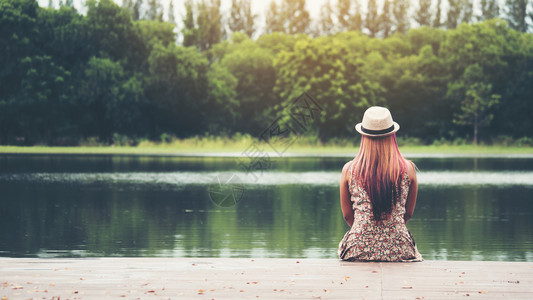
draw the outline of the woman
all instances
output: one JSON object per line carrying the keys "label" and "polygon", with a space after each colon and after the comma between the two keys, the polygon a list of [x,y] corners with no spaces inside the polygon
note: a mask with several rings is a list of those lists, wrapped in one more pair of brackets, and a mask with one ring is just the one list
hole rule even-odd
{"label": "woman", "polygon": [[362,135],[361,146],[358,154],[355,159],[345,164],[342,171],[340,190],[341,209],[347,223],[351,227],[339,244],[338,253],[340,259],[356,261],[419,261],[423,260],[406,225],[413,213],[417,195],[417,182],[415,166],[412,162],[403,158],[399,151],[396,139],[396,133],[399,129],[399,125],[394,121],[388,109],[376,106],[370,108],[365,112],[362,122],[355,126],[356,130]]}

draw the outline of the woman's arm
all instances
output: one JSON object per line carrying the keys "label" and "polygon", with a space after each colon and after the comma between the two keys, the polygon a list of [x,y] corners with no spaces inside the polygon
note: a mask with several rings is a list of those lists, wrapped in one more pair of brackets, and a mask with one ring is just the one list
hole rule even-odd
{"label": "woman's arm", "polygon": [[348,171],[351,163],[350,161],[343,166],[340,184],[340,199],[341,209],[345,220],[350,227],[352,227],[354,220],[354,218],[350,196],[349,187],[349,175]]}
{"label": "woman's arm", "polygon": [[417,195],[418,186],[417,185],[416,168],[414,164],[415,163],[410,162],[409,165],[408,174],[410,181],[410,187],[406,203],[405,210],[404,220],[406,224],[412,216],[415,208]]}

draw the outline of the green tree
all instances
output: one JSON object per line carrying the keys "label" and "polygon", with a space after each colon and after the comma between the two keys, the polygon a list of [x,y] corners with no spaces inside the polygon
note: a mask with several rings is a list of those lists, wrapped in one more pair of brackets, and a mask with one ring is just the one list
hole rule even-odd
{"label": "green tree", "polygon": [[448,0],[449,4],[446,21],[446,28],[451,29],[455,28],[459,25],[461,16],[462,8],[461,1],[463,0]]}
{"label": "green tree", "polygon": [[527,32],[528,28],[528,25],[526,21],[527,13],[527,0],[506,0],[507,16],[507,20],[510,27],[518,31]]}
{"label": "green tree", "polygon": [[110,58],[113,62],[123,59],[129,59],[133,65],[135,61],[139,61],[135,54],[134,47],[124,47],[124,45],[128,45],[136,43],[138,37],[134,29],[132,18],[127,11],[121,8],[111,0],[102,0],[98,1],[92,0],[88,0],[87,5],[88,9],[86,18],[84,19],[88,28],[88,36],[89,42],[86,46],[92,54],[102,57]]}
{"label": "green tree", "polygon": [[318,23],[317,22],[316,36],[323,35],[327,35],[332,34],[335,30],[335,25],[333,21],[334,15],[333,9],[331,5],[330,0],[327,0],[322,6],[320,12]]}
{"label": "green tree", "polygon": [[232,0],[231,8],[230,12],[230,16],[228,24],[229,28],[232,32],[236,32],[244,30],[244,22],[242,14],[242,1],[238,0]]}
{"label": "green tree", "polygon": [[443,24],[441,20],[442,16],[441,7],[441,0],[437,0],[436,9],[435,15],[433,20],[432,27],[437,28],[441,28]]}
{"label": "green tree", "polygon": [[131,13],[133,20],[139,20],[141,15],[141,9],[143,5],[143,0],[132,0],[130,1],[135,1],[133,4]]}
{"label": "green tree", "polygon": [[473,0],[461,0],[462,7],[461,22],[462,23],[471,23],[473,19]]}
{"label": "green tree", "polygon": [[494,0],[481,0],[480,3],[481,15],[477,19],[481,21],[493,19],[498,17],[499,15],[499,8],[498,1]]}
{"label": "green tree", "polygon": [[148,0],[148,9],[147,9],[145,18],[149,20],[156,21],[162,21],[163,10],[161,6],[161,4],[159,0]]}
{"label": "green tree", "polygon": [[257,15],[252,13],[250,0],[232,0],[232,4],[231,9],[229,21],[229,27],[232,32],[243,32],[251,38],[255,31],[255,20],[257,17]]}
{"label": "green tree", "polygon": [[307,33],[311,21],[309,13],[306,7],[306,0],[283,0],[281,7],[285,21],[286,32],[290,34]]}
{"label": "green tree", "polygon": [[419,24],[421,26],[430,26],[431,24],[432,13],[431,12],[431,0],[419,0],[419,5],[415,15],[414,18]]}
{"label": "green tree", "polygon": [[209,2],[202,0],[197,5],[198,15],[196,20],[197,28],[197,46],[202,52],[210,49],[222,40],[225,34],[222,17],[220,9],[221,4],[220,0],[209,0]]}
{"label": "green tree", "polygon": [[360,5],[359,0],[354,0],[354,13],[350,16],[349,23],[349,30],[362,31],[363,27],[363,19]]}
{"label": "green tree", "polygon": [[274,90],[284,102],[278,109],[286,108],[289,103],[305,91],[309,91],[323,107],[324,111],[318,122],[319,126],[319,139],[326,140],[329,136],[350,134],[352,126],[368,106],[379,103],[383,100],[379,95],[383,88],[378,83],[367,77],[364,66],[366,59],[363,53],[356,50],[366,44],[366,37],[354,32],[347,32],[334,37],[321,37],[313,39],[306,38],[298,40],[295,45],[293,51],[280,53],[274,61],[277,77],[276,84]]}
{"label": "green tree", "polygon": [[375,37],[380,30],[380,23],[378,9],[377,5],[376,0],[369,0],[368,3],[367,12],[365,20],[365,27],[369,32],[371,37]]}
{"label": "green tree", "polygon": [[404,34],[406,33],[408,28],[409,28],[409,18],[408,14],[409,8],[409,1],[407,0],[394,0],[393,3],[393,12],[395,27],[395,32],[402,33],[400,34]]}
{"label": "green tree", "polygon": [[480,127],[488,126],[494,117],[494,115],[489,110],[499,102],[501,96],[492,93],[492,85],[483,81],[483,70],[479,65],[475,64],[467,67],[461,81],[451,86],[451,93],[453,93],[455,89],[460,89],[464,90],[464,99],[461,104],[460,111],[454,115],[453,123],[460,125],[468,125],[473,127],[473,140],[474,144],[478,144],[478,135]]}
{"label": "green tree", "polygon": [[150,136],[154,138],[165,132],[172,132],[179,136],[184,136],[201,133],[207,128],[205,114],[211,110],[209,105],[206,101],[208,90],[208,62],[205,56],[192,47],[180,47],[172,43],[166,46],[161,43],[156,43],[153,48],[148,58],[149,68],[149,80],[146,90],[146,96],[150,104],[149,119]]}
{"label": "green tree", "polygon": [[[275,70],[273,66],[273,61],[275,57],[274,53],[283,42],[278,40],[274,43],[273,38],[280,34],[263,35],[257,43],[241,33],[237,33],[232,36],[231,42],[216,45],[221,48],[221,55],[218,59],[223,67],[228,70],[237,81],[237,86],[233,89],[236,93],[235,97],[239,105],[234,110],[236,117],[233,129],[239,132],[247,132],[252,134],[256,134],[272,121],[272,117],[269,113],[272,106],[278,102],[273,92],[273,88],[276,80]],[[268,38],[274,45],[267,43]],[[284,49],[290,49],[290,46]]]}
{"label": "green tree", "polygon": [[192,46],[196,46],[198,42],[198,29],[196,26],[194,7],[194,3],[193,0],[188,0],[184,2],[185,8],[185,12],[186,10],[185,16],[183,20],[183,27],[182,31],[183,37],[183,45],[187,47]]}
{"label": "green tree", "polygon": [[383,37],[387,37],[391,34],[393,25],[391,13],[391,4],[390,0],[384,0],[383,8],[382,13],[380,17],[380,22],[382,26],[383,32]]}
{"label": "green tree", "polygon": [[283,15],[275,0],[271,0],[268,11],[267,10],[266,17],[265,32],[268,33],[281,32],[285,32]]}
{"label": "green tree", "polygon": [[337,0],[336,9],[337,21],[339,25],[340,32],[344,31],[349,30],[351,25],[351,13],[350,15],[352,1],[350,0]]}
{"label": "green tree", "polygon": [[170,0],[169,4],[168,13],[168,22],[175,25],[176,23],[174,7],[173,0]]}

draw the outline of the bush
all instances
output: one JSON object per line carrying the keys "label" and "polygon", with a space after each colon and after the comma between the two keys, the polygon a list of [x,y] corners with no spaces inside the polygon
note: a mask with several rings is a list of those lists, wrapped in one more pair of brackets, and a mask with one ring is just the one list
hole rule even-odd
{"label": "bush", "polygon": [[522,147],[532,147],[533,145],[533,138],[527,137],[522,137],[516,141],[517,146]]}

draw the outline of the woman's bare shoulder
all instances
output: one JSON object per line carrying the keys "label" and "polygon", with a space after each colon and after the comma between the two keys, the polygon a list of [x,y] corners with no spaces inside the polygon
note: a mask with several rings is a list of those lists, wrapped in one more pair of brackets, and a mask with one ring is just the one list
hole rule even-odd
{"label": "woman's bare shoulder", "polygon": [[416,174],[417,168],[415,164],[412,161],[408,160],[407,159],[408,165],[407,172],[408,176],[411,181],[415,180],[416,182]]}
{"label": "woman's bare shoulder", "polygon": [[348,163],[347,161],[343,167],[342,172],[342,177],[345,178],[347,177],[350,167],[353,161],[348,161]]}

